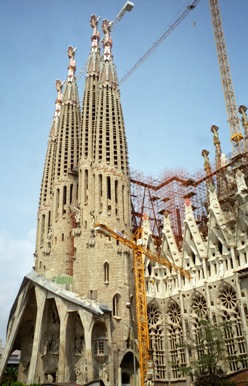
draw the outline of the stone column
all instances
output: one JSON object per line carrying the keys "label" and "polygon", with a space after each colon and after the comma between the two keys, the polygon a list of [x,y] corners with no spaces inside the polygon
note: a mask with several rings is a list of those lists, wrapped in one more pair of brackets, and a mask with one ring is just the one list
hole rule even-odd
{"label": "stone column", "polygon": [[69,382],[69,379],[67,379],[68,375],[68,370],[66,373],[66,371],[68,367],[67,358],[65,353],[66,343],[66,331],[68,315],[67,310],[67,306],[61,298],[56,298],[56,304],[60,320],[60,337],[59,350],[59,354],[58,373],[57,371],[58,377],[57,382]]}
{"label": "stone column", "polygon": [[15,311],[10,320],[8,332],[6,341],[6,345],[1,358],[0,365],[0,380],[3,374],[9,358],[12,351],[13,344],[18,331],[19,325],[20,325],[22,316],[25,310],[26,305],[28,298],[27,294],[29,287],[29,282],[22,290],[22,292],[20,293]]}
{"label": "stone column", "polygon": [[93,375],[92,356],[92,331],[94,323],[93,320],[93,314],[90,313],[84,310],[79,310],[79,315],[84,329],[85,343],[85,359],[87,359],[87,380],[88,382],[93,379]]}
{"label": "stone column", "polygon": [[35,327],[33,345],[32,350],[32,354],[31,356],[29,369],[28,376],[27,380],[28,384],[33,383],[38,380],[34,379],[37,372],[37,367],[38,357],[41,339],[42,326],[44,310],[47,291],[40,287],[36,286],[35,289],[36,300],[37,306],[37,311]]}
{"label": "stone column", "polygon": [[247,330],[246,325],[247,327],[246,316],[244,310],[242,299],[241,291],[240,286],[240,279],[238,273],[236,273],[234,274],[235,278],[236,289],[237,293],[238,303],[240,310],[241,317],[243,329],[243,331],[247,347],[248,347],[248,339]]}

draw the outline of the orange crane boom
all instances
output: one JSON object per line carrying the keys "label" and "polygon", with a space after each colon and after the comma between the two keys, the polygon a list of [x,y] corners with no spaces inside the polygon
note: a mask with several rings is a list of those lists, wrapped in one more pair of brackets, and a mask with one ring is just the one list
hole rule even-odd
{"label": "orange crane boom", "polygon": [[144,386],[148,367],[148,362],[150,358],[149,349],[149,338],[147,314],[145,281],[144,270],[143,255],[145,255],[151,260],[155,261],[184,276],[190,279],[190,272],[172,263],[164,257],[151,251],[140,244],[135,242],[136,241],[127,237],[119,231],[113,230],[104,224],[97,223],[95,226],[95,230],[109,237],[111,236],[134,251],[134,269],[136,304],[136,310],[137,324],[139,348],[140,362],[140,374],[141,386]]}

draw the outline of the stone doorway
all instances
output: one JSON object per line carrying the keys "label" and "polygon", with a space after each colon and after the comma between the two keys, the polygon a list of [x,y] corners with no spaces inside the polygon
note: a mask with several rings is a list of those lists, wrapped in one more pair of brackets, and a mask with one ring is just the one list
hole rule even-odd
{"label": "stone doorway", "polygon": [[138,382],[138,370],[139,366],[137,360],[134,356],[133,352],[129,352],[124,355],[120,365],[121,369],[121,385],[124,386],[135,386]]}

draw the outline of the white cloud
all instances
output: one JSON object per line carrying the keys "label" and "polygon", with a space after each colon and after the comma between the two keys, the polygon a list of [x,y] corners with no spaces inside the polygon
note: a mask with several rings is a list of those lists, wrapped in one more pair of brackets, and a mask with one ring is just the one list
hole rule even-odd
{"label": "white cloud", "polygon": [[0,265],[1,263],[0,276],[1,287],[0,296],[0,338],[5,344],[6,329],[10,310],[16,297],[24,276],[32,270],[33,256],[35,248],[35,238],[36,230],[32,229],[22,240],[13,239],[8,231],[0,231]]}

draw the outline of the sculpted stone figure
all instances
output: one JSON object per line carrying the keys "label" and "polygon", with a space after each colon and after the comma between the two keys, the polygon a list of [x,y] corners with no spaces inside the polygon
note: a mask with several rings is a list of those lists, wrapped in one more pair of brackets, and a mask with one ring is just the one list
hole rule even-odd
{"label": "sculpted stone figure", "polygon": [[102,372],[102,379],[105,385],[108,384],[109,380],[109,375],[107,371],[106,365],[104,362]]}
{"label": "sculpted stone figure", "polygon": [[81,211],[79,206],[75,206],[77,207],[74,207],[75,213],[76,211],[75,216],[75,221],[77,224],[78,226],[80,223],[81,215]]}
{"label": "sculpted stone figure", "polygon": [[81,337],[75,337],[74,340],[74,354],[77,355],[81,355],[83,351],[83,336],[79,336]]}
{"label": "sculpted stone figure", "polygon": [[44,245],[43,254],[45,255],[49,255],[51,251],[52,237],[52,231],[50,227],[48,230],[48,232],[47,237],[45,242]]}
{"label": "sculpted stone figure", "polygon": [[247,186],[245,180],[244,175],[239,169],[236,174],[237,193],[239,194],[243,194],[241,193],[247,192]]}

